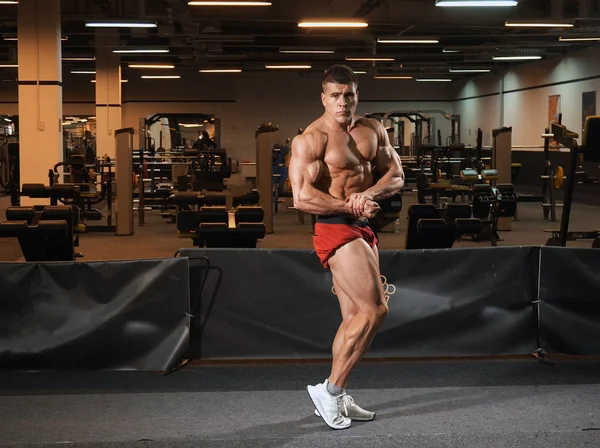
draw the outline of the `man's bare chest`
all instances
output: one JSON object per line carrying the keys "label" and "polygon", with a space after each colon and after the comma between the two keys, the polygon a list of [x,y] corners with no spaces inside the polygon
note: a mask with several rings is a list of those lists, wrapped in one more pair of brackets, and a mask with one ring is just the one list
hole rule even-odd
{"label": "man's bare chest", "polygon": [[369,129],[357,129],[350,133],[335,133],[328,136],[327,144],[325,150],[325,163],[330,167],[334,169],[353,169],[371,162],[375,158],[377,147],[377,137],[375,133]]}

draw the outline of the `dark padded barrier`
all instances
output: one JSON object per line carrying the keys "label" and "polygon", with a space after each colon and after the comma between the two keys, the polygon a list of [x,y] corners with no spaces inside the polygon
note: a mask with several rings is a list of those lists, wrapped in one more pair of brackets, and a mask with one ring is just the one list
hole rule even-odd
{"label": "dark padded barrier", "polygon": [[596,249],[583,249],[556,247],[543,247],[542,252],[540,286],[540,336],[542,348],[548,351],[576,355],[600,355],[600,251]]}
{"label": "dark padded barrier", "polygon": [[[389,296],[390,313],[372,345],[367,357],[451,356],[529,354],[537,348],[537,323],[533,303],[537,293],[539,257],[539,248],[520,247],[441,250],[387,251],[381,252],[381,267],[385,289]],[[339,306],[332,292],[330,272],[322,268],[313,251],[276,249],[181,249],[181,256],[190,258],[192,304],[200,297],[199,304],[195,307],[190,346],[190,357],[209,359],[330,358],[331,343],[341,321]]]}
{"label": "dark padded barrier", "polygon": [[166,371],[178,363],[188,348],[189,318],[189,264],[187,259],[175,259],[79,263],[0,263],[0,368],[45,370],[71,369]]}

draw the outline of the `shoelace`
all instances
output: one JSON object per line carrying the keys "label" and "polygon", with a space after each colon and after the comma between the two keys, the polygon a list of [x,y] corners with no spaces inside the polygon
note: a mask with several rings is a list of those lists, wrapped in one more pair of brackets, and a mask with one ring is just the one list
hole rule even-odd
{"label": "shoelace", "polygon": [[351,396],[344,393],[338,397],[338,407],[341,408],[343,407],[343,414],[348,415],[348,408],[354,405],[355,403],[352,397]]}

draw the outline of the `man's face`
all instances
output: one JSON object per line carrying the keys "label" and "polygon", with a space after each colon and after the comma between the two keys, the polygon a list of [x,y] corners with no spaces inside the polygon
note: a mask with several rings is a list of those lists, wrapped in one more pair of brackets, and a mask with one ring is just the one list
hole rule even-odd
{"label": "man's face", "polygon": [[354,83],[346,84],[326,83],[323,88],[322,102],[326,112],[329,116],[335,119],[338,123],[343,124],[350,122],[357,109],[358,101],[358,92],[357,87]]}

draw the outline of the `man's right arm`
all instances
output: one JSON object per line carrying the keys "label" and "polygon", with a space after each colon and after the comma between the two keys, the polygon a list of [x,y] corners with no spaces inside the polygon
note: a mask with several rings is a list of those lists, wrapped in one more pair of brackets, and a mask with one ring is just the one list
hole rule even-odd
{"label": "man's right arm", "polygon": [[323,162],[317,158],[318,152],[316,146],[316,136],[310,132],[293,138],[291,157],[289,167],[289,177],[292,189],[294,207],[299,210],[316,215],[327,215],[349,213],[346,201],[334,197],[314,187],[314,185],[321,178],[323,171]]}

